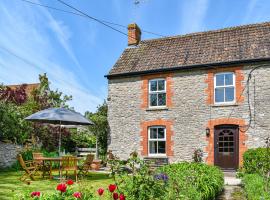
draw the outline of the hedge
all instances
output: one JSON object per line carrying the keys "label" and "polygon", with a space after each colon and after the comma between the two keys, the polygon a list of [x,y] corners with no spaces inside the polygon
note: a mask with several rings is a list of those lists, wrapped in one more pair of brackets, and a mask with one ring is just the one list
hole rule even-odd
{"label": "hedge", "polygon": [[270,200],[270,193],[268,192],[266,192],[266,182],[264,178],[258,174],[245,174],[242,179],[245,191],[248,199],[251,200]]}
{"label": "hedge", "polygon": [[247,174],[250,174],[257,173],[262,175],[267,173],[269,171],[270,167],[270,148],[268,151],[267,148],[258,148],[256,149],[250,149],[244,153],[243,158],[243,172]]}
{"label": "hedge", "polygon": [[165,198],[167,199],[204,200],[208,200],[213,199],[223,190],[224,180],[224,176],[222,171],[218,168],[214,166],[210,166],[202,163],[193,163],[183,162],[181,163],[171,164],[163,167],[158,170],[163,173],[167,174],[169,178],[169,189],[168,196]]}

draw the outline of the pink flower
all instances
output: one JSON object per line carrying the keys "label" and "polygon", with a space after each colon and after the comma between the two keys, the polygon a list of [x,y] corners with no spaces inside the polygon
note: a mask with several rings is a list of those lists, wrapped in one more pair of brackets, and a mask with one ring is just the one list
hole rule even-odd
{"label": "pink flower", "polygon": [[67,187],[66,184],[62,183],[60,184],[58,184],[56,189],[62,193],[66,192]]}
{"label": "pink flower", "polygon": [[73,185],[74,184],[73,180],[69,179],[71,180],[67,180],[66,183],[68,185]]}
{"label": "pink flower", "polygon": [[104,189],[103,188],[99,188],[97,191],[100,196],[104,193]]}
{"label": "pink flower", "polygon": [[110,184],[108,187],[109,191],[112,193],[116,190],[117,186],[114,184]]}
{"label": "pink flower", "polygon": [[41,194],[39,191],[35,191],[31,193],[31,197],[40,197],[40,193]]}
{"label": "pink flower", "polygon": [[125,200],[125,198],[124,194],[120,194],[119,196],[119,200]]}
{"label": "pink flower", "polygon": [[114,191],[113,195],[113,199],[116,200],[118,199],[118,193],[115,193]]}
{"label": "pink flower", "polygon": [[80,192],[76,192],[72,194],[74,195],[73,196],[78,199],[80,199],[82,196]]}

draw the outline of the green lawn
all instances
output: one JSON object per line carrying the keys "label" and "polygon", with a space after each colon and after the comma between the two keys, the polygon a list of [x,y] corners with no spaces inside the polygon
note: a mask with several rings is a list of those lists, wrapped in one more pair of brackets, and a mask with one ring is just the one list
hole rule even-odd
{"label": "green lawn", "polygon": [[[22,174],[24,172],[4,171],[0,171],[0,199],[3,200],[8,200],[13,199],[14,195],[19,194],[25,193],[26,192],[39,191],[43,193],[47,193],[54,192],[57,184],[59,183],[59,180],[40,179],[38,176],[36,181],[32,181],[28,184],[19,180],[19,178]],[[88,173],[90,174],[86,177],[82,178],[79,180],[79,184],[75,184],[74,187],[79,187],[80,182],[85,187],[93,188],[93,191],[97,190],[100,187],[107,187],[108,184],[112,183],[112,181],[108,176],[108,174],[98,173]]]}

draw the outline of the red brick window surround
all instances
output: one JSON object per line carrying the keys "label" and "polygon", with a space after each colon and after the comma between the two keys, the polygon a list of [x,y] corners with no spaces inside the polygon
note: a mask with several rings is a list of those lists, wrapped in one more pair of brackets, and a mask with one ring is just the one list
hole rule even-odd
{"label": "red brick window surround", "polygon": [[141,87],[142,91],[142,95],[141,97],[142,101],[141,106],[142,109],[146,109],[150,107],[149,102],[149,81],[155,79],[164,79],[166,83],[166,106],[164,107],[170,108],[173,106],[172,101],[173,92],[172,91],[172,86],[173,82],[172,79],[172,75],[173,74],[169,73],[162,74],[146,75],[141,77],[142,81],[142,85]]}
{"label": "red brick window surround", "polygon": [[173,156],[173,144],[172,137],[174,133],[172,130],[173,121],[172,120],[168,120],[158,119],[157,120],[141,122],[141,135],[140,133],[141,139],[140,145],[141,147],[141,155],[144,156],[149,156],[149,128],[152,127],[164,127],[166,130],[166,156],[169,157]]}
{"label": "red brick window surround", "polygon": [[[213,165],[214,163],[214,132],[215,126],[222,125],[239,125],[239,127],[240,127],[244,127],[246,124],[244,119],[232,118],[218,118],[220,119],[215,119],[209,120],[207,126],[210,130],[210,135],[208,136],[206,136],[206,140],[208,143],[204,151],[208,153],[208,155],[206,159],[206,163],[209,164]],[[245,144],[248,138],[246,133],[243,131],[241,131],[241,128],[239,130],[239,164],[241,167],[243,160],[243,155],[244,153],[247,149],[246,144]]]}
{"label": "red brick window surround", "polygon": [[214,92],[215,88],[215,82],[214,84],[215,75],[221,73],[225,73],[230,72],[234,73],[235,85],[235,102],[236,104],[243,103],[244,99],[242,92],[244,88],[243,83],[244,77],[242,68],[244,68],[241,66],[236,66],[238,67],[233,67],[219,68],[208,70],[207,79],[206,77],[205,83],[207,83],[207,87],[205,91],[205,92],[207,96],[206,103],[209,105],[214,105],[215,103],[215,99],[214,101],[215,96]]}

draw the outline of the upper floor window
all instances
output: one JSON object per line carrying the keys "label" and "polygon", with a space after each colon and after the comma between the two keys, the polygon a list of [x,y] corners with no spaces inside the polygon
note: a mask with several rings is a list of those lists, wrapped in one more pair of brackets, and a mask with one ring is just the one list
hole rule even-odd
{"label": "upper floor window", "polygon": [[150,107],[161,106],[166,106],[166,80],[164,79],[154,79],[149,81],[149,105]]}
{"label": "upper floor window", "polygon": [[220,103],[231,103],[235,102],[235,74],[231,72],[227,72],[225,73],[219,73],[215,75],[214,86],[215,87],[214,90],[215,103],[219,104]]}
{"label": "upper floor window", "polygon": [[148,148],[149,155],[165,155],[166,153],[166,128],[162,126],[152,126],[154,127],[149,127],[148,132]]}

